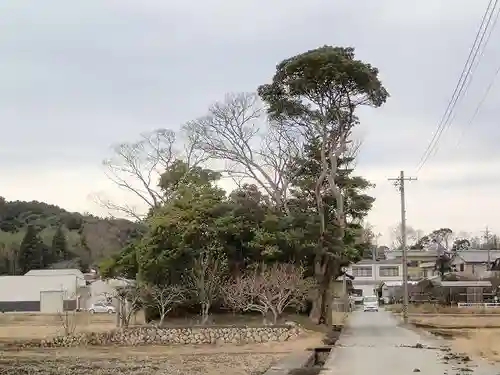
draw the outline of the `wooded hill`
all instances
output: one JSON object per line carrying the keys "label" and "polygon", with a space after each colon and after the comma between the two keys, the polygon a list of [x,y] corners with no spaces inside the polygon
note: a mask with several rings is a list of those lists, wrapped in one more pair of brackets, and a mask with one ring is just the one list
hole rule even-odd
{"label": "wooded hill", "polygon": [[118,253],[131,236],[139,230],[139,225],[125,219],[105,219],[94,216],[67,211],[60,207],[42,202],[7,201],[0,196],[0,274],[20,274],[27,269],[40,267],[45,268],[77,267],[85,271],[91,266],[103,259]]}

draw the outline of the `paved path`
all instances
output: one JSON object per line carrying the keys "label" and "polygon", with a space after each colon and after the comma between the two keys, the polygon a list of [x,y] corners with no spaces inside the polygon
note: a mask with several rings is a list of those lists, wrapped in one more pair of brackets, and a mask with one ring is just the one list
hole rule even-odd
{"label": "paved path", "polygon": [[325,364],[326,369],[321,372],[322,375],[401,375],[419,373],[423,375],[500,375],[500,370],[485,362],[477,363],[467,361],[445,349],[444,342],[436,339],[422,337],[415,331],[403,328],[392,314],[386,311],[374,312],[354,311],[349,318],[346,327],[333,352]]}

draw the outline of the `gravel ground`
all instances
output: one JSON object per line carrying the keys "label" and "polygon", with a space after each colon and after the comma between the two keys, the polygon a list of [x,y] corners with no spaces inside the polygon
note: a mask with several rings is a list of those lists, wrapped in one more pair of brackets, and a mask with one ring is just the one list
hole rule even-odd
{"label": "gravel ground", "polygon": [[16,355],[9,356],[8,353],[0,355],[0,374],[25,375],[52,375],[58,374],[63,375],[67,374],[76,375],[116,375],[175,375],[181,374],[190,375],[196,375],[200,374],[211,375],[229,374],[236,375],[255,375],[264,373],[273,363],[281,358],[284,354],[271,353],[265,354],[243,353],[221,353],[206,355],[195,355],[169,356],[149,358],[145,357],[114,358],[70,357],[46,357],[42,356],[28,357]]}

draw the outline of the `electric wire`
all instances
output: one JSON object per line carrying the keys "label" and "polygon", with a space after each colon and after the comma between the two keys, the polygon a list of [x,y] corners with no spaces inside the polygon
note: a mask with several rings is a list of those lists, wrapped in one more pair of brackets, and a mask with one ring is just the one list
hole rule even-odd
{"label": "electric wire", "polygon": [[[456,106],[468,82],[467,89],[472,79],[471,73],[480,50],[483,52],[478,56],[481,60],[486,44],[486,42],[481,50],[481,46],[490,26],[493,15],[497,8],[499,0],[490,0],[486,10],[482,18],[481,24],[476,34],[474,42],[470,50],[469,54],[451,98],[433,136],[420,160],[417,168],[417,172],[421,170],[435,150],[438,143],[445,128],[451,124],[450,122]],[[487,40],[488,42],[491,35],[491,30],[488,34]]]}

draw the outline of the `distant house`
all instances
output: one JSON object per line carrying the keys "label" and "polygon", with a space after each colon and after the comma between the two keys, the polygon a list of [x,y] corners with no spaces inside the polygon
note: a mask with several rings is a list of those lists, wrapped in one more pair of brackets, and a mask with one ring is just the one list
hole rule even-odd
{"label": "distant house", "polygon": [[[424,277],[422,267],[421,269],[421,264],[425,263],[426,264],[431,263],[435,264],[438,253],[437,249],[415,250],[411,249],[407,251],[408,267],[408,273],[411,280],[417,280]],[[402,262],[402,251],[400,250],[390,252],[388,257],[397,261]]]}
{"label": "distant house", "polygon": [[419,265],[421,272],[422,279],[423,278],[430,278],[439,275],[439,270],[436,269],[436,261],[431,261],[433,262],[423,262]]}
{"label": "distant house", "polygon": [[390,281],[402,282],[403,278],[402,264],[401,260],[394,259],[380,260],[372,260],[364,259],[357,263],[353,264],[348,268],[347,273],[353,276],[352,285],[355,290],[360,290],[363,296],[376,294],[376,292],[382,283]]}
{"label": "distant house", "polygon": [[452,266],[457,273],[466,276],[483,277],[487,277],[489,274],[490,265],[495,262],[495,260],[500,258],[500,250],[480,250],[471,249],[459,252],[454,257],[452,261]]}

